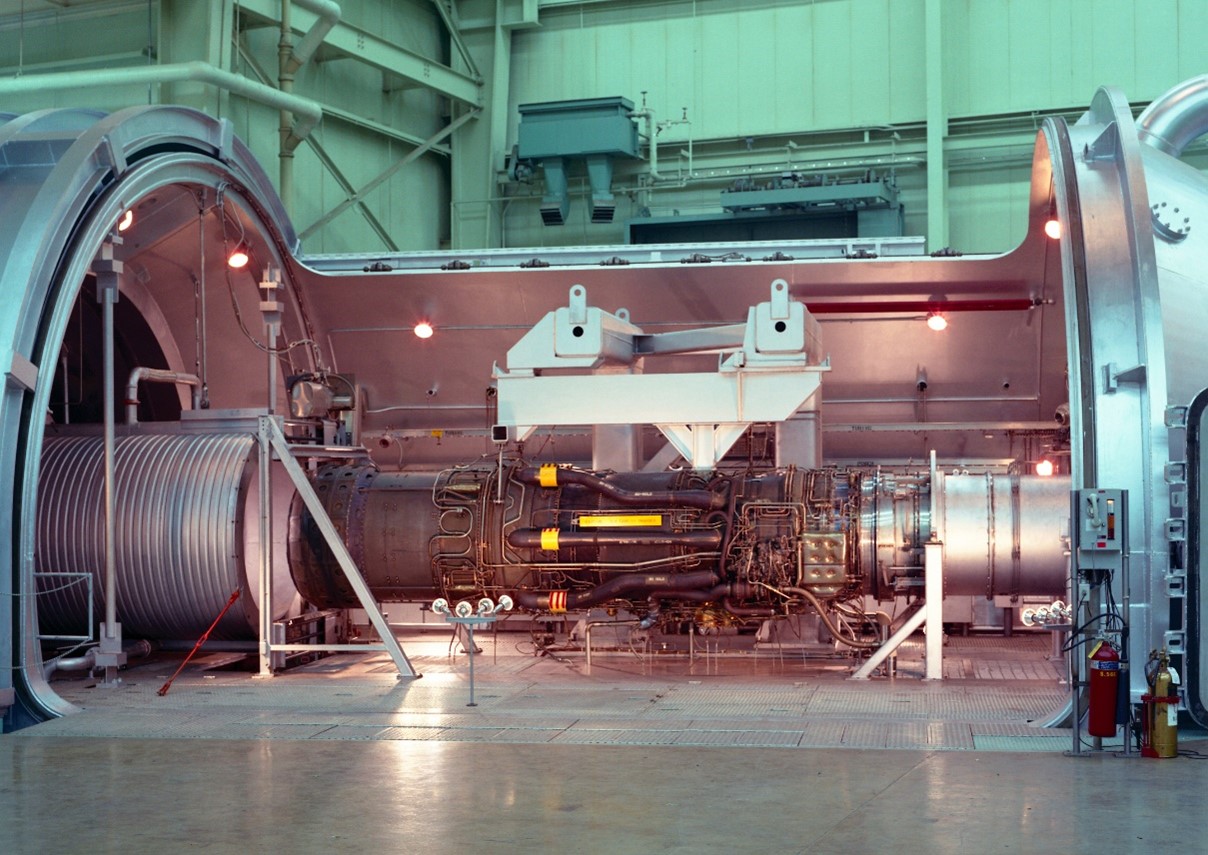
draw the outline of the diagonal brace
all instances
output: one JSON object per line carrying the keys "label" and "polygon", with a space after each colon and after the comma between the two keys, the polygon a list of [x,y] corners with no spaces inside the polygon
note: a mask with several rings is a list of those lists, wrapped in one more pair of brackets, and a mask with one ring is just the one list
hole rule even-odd
{"label": "diagonal brace", "polygon": [[273,448],[299,494],[318,526],[333,554],[397,668],[400,678],[417,678],[417,674],[382,615],[369,589],[302,468],[294,457],[276,420],[269,416],[260,416],[260,430],[267,435]]}

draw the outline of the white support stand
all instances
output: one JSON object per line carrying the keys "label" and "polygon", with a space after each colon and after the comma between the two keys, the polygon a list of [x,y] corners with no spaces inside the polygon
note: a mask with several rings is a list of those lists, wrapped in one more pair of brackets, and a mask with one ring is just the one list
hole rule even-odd
{"label": "white support stand", "polygon": [[850,678],[854,680],[867,680],[876,669],[887,659],[894,654],[900,645],[916,631],[924,622],[927,616],[927,609],[921,605],[916,607],[899,629],[892,634]]}
{"label": "white support stand", "polygon": [[941,680],[943,676],[942,658],[943,640],[943,544],[937,541],[931,541],[925,544],[925,596],[924,609],[926,613],[925,630],[925,680]]}
{"label": "white support stand", "polygon": [[[261,600],[260,676],[271,676],[271,657],[273,652],[313,651],[350,652],[387,651],[398,670],[399,679],[413,679],[421,676],[414,669],[378,607],[370,591],[301,466],[294,457],[275,417],[265,414],[259,418],[259,436],[261,447],[261,537],[262,561],[260,578]],[[271,460],[270,447],[281,463],[314,520],[372,624],[382,640],[381,644],[356,645],[308,644],[274,644],[271,640],[271,516],[266,507],[271,501],[271,490],[266,488]]]}
{"label": "white support stand", "polygon": [[902,625],[849,679],[866,681],[876,669],[900,647],[919,627],[923,625],[926,635],[925,650],[925,680],[941,680],[943,675],[942,660],[943,634],[943,573],[943,544],[936,540],[925,544],[925,598],[923,604],[915,609]]}

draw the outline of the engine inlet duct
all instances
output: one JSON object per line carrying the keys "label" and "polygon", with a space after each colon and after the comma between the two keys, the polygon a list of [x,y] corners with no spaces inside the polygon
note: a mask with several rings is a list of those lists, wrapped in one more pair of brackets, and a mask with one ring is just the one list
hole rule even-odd
{"label": "engine inlet duct", "polygon": [[[839,468],[774,470],[740,474],[689,472],[600,472],[515,461],[503,465],[459,467],[434,474],[382,473],[370,466],[330,465],[316,473],[316,489],[378,601],[461,599],[508,594],[529,611],[556,613],[608,604],[645,614],[689,616],[708,603],[741,618],[795,613],[867,595],[884,599],[922,591],[923,546],[934,534],[953,543],[945,562],[945,587],[948,595],[1060,595],[1067,584],[1063,523],[1069,481],[1059,478],[957,475],[936,478]],[[290,567],[295,584],[305,598],[323,608],[359,605],[301,502],[295,501],[291,514]]]}

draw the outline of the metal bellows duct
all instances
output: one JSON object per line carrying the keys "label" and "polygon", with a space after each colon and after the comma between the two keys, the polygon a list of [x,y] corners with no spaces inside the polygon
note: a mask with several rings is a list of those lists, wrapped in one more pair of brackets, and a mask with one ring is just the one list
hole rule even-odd
{"label": "metal bellows duct", "polygon": [[945,476],[940,472],[934,485],[938,506],[931,522],[939,540],[944,543],[945,593],[949,595],[998,596],[1033,595],[1062,595],[1066,593],[1069,522],[1069,479],[1064,477],[1044,478],[1013,475],[969,475]]}
{"label": "metal bellows duct", "polygon": [[[199,636],[211,624],[236,588],[242,595],[214,630],[214,639],[253,639],[258,622],[258,587],[259,537],[255,442],[251,436],[142,435],[119,437],[116,445],[115,482],[118,617],[126,637],[189,639]],[[102,493],[102,439],[98,436],[48,437],[44,443],[38,496],[36,572],[92,572],[95,614],[102,613],[104,536]],[[39,581],[39,615],[42,634],[80,634],[86,627],[88,586],[64,576],[40,576]],[[298,599],[284,565],[285,502],[274,502],[283,512],[273,531],[283,539],[275,549],[273,604],[276,619],[297,608]]]}

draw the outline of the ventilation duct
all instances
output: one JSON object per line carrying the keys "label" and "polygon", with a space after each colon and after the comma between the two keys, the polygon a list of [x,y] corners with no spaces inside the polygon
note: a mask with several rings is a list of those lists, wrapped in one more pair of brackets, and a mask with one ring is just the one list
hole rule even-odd
{"label": "ventilation duct", "polygon": [[568,174],[575,161],[584,161],[591,194],[591,222],[596,223],[611,223],[615,209],[615,199],[611,191],[614,158],[620,157],[638,157],[638,128],[632,117],[633,103],[621,96],[520,105],[519,110],[521,117],[518,134],[517,157],[540,167],[544,175],[545,189],[540,211],[544,225],[563,225],[569,212]]}

